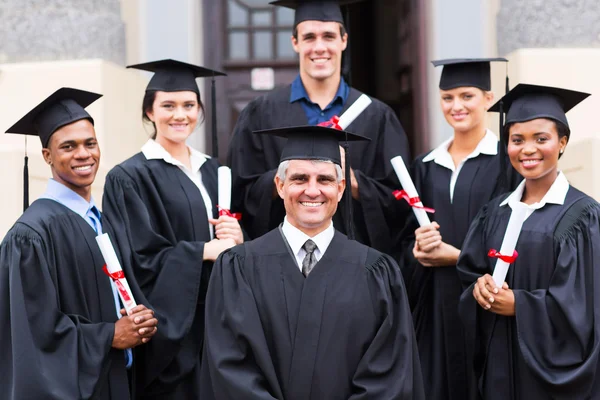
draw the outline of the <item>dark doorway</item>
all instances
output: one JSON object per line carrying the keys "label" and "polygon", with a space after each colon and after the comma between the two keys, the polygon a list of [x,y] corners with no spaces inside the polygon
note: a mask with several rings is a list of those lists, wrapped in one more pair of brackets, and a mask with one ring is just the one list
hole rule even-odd
{"label": "dark doorway", "polygon": [[355,4],[351,8],[350,36],[352,43],[351,55],[352,75],[352,84],[358,89],[383,101],[395,111],[407,134],[413,157],[428,150],[427,106],[426,73],[427,63],[425,29],[425,15],[424,2],[416,0],[374,0]]}

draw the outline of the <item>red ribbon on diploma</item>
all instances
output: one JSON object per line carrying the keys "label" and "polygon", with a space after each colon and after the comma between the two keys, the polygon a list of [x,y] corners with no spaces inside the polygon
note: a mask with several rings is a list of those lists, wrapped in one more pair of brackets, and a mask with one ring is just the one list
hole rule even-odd
{"label": "red ribbon on diploma", "polygon": [[235,218],[237,221],[241,220],[242,216],[242,214],[240,213],[233,213],[229,210],[221,207],[217,205],[217,207],[219,210],[219,214],[220,216],[224,215]]}
{"label": "red ribbon on diploma", "polygon": [[435,209],[416,204],[421,202],[420,198],[418,197],[409,197],[405,190],[395,190],[393,193],[394,197],[398,200],[402,199],[406,200],[411,207],[421,209],[429,213],[435,213]]}
{"label": "red ribbon on diploma", "polygon": [[339,117],[337,116],[333,116],[330,120],[319,123],[319,124],[316,125],[319,126],[337,129],[338,130],[342,130],[338,123],[339,123]]}
{"label": "red ribbon on diploma", "polygon": [[128,302],[132,300],[131,299],[127,291],[123,285],[119,280],[125,278],[124,272],[122,270],[112,273],[109,272],[107,268],[106,264],[105,264],[102,269],[103,269],[104,273],[112,279],[115,283],[120,294],[122,295],[124,302]]}
{"label": "red ribbon on diploma", "polygon": [[504,255],[500,254],[497,250],[494,249],[490,249],[488,253],[488,257],[497,258],[510,264],[514,263],[518,256],[518,252],[516,250],[514,251],[512,256]]}

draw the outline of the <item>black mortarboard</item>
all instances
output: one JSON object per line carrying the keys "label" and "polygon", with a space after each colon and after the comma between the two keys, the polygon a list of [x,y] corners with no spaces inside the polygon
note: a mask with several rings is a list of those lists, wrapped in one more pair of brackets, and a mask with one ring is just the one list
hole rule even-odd
{"label": "black mortarboard", "polygon": [[[539,118],[546,118],[558,121],[569,127],[569,125],[565,114],[591,94],[561,88],[526,84],[519,84],[509,92],[490,108],[489,112],[499,112],[506,110],[505,124],[528,121]],[[502,102],[502,110],[500,105]]]}
{"label": "black mortarboard", "polygon": [[43,147],[46,148],[50,138],[55,131],[64,126],[82,119],[88,119],[93,123],[93,119],[84,109],[103,95],[100,94],[71,88],[62,87],[52,94],[30,111],[6,131],[6,133],[33,135],[39,136]]}
{"label": "black mortarboard", "polygon": [[165,59],[156,61],[126,66],[130,68],[152,72],[155,72],[147,86],[146,91],[162,91],[166,92],[185,91],[192,91],[198,94],[200,93],[195,78],[219,76],[224,76],[227,74],[199,66],[170,59]]}
{"label": "black mortarboard", "polygon": [[[88,119],[93,124],[94,122],[91,116],[84,109],[103,95],[72,88],[64,87],[57,90],[34,108],[6,131],[8,133],[31,135],[35,135],[39,137],[44,148],[48,146],[49,140],[53,133],[60,128],[74,122],[84,119]],[[24,184],[23,209],[26,210],[29,205],[28,174],[28,158],[26,152],[24,163]]]}
{"label": "black mortarboard", "polygon": [[443,66],[442,74],[440,79],[439,88],[443,90],[448,90],[460,87],[476,87],[486,91],[492,90],[491,89],[490,62],[507,62],[508,60],[504,58],[468,58],[460,59],[448,59],[432,61],[432,63],[435,67],[439,66]]}
{"label": "black mortarboard", "polygon": [[340,7],[362,1],[364,0],[279,0],[270,2],[271,5],[280,6],[295,10],[294,27],[304,21],[310,20],[330,22],[338,22],[344,25],[344,19]]}
{"label": "black mortarboard", "polygon": [[298,126],[254,131],[255,134],[263,134],[281,137],[288,139],[284,147],[280,158],[280,162],[288,160],[327,160],[332,162],[341,166],[341,157],[339,149],[340,142],[349,141],[371,141],[367,137],[332,128],[316,125],[318,126]]}
{"label": "black mortarboard", "polygon": [[191,91],[196,93],[200,98],[200,92],[195,78],[212,77],[211,87],[212,125],[211,133],[212,139],[213,156],[218,158],[218,151],[216,105],[216,99],[215,76],[227,76],[222,72],[191,64],[171,59],[165,59],[156,61],[126,66],[132,68],[145,71],[154,72],[154,74],[147,86],[146,91],[162,91],[166,92],[187,91]]}
{"label": "black mortarboard", "polygon": [[[344,148],[348,149],[347,141],[370,141],[371,139],[366,137],[341,130],[317,125],[318,126],[297,126],[255,131],[252,133],[270,135],[282,137],[287,139],[280,158],[280,162],[288,160],[318,160],[331,161],[336,164],[341,166],[340,142],[345,142]],[[346,150],[345,164],[346,180],[346,191],[345,193],[347,210],[346,219],[347,234],[349,238],[354,239],[354,233],[352,211],[352,204],[350,174],[350,167],[348,150]]]}

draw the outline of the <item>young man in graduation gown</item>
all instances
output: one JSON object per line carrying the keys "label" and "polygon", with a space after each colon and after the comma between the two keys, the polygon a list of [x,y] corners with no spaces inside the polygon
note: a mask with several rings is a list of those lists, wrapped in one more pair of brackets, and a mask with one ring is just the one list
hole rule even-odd
{"label": "young man in graduation gown", "polygon": [[[341,115],[363,94],[348,85],[341,76],[342,54],[349,42],[339,5],[350,1],[301,1],[285,0],[270,3],[296,9],[292,44],[299,57],[299,75],[292,83],[256,99],[249,103],[242,112],[234,129],[228,156],[228,165],[232,168],[233,190],[233,209],[242,213],[243,227],[252,239],[258,237],[277,227],[282,221],[285,214],[284,206],[275,189],[274,177],[286,139],[263,135],[252,135],[252,131],[298,125],[315,125]],[[399,232],[391,221],[402,220],[409,211],[406,205],[396,200],[392,194],[400,186],[390,163],[391,158],[400,155],[409,163],[408,141],[401,125],[392,109],[376,99],[346,130],[371,138],[370,142],[352,143],[349,154],[353,165],[350,187],[355,211],[353,220],[357,241],[389,254],[393,252],[394,236]],[[340,215],[341,211],[333,217],[336,228],[345,233],[350,232]],[[346,208],[344,201],[339,209]]]}
{"label": "young man in graduation gown", "polygon": [[[238,246],[222,254],[214,265],[206,300],[205,342],[202,373],[203,399],[282,399],[291,400],[424,399],[420,368],[410,312],[400,269],[391,257],[348,238],[333,227],[332,218],[344,191],[338,137],[345,133],[316,125],[262,131],[288,138],[275,179],[276,188],[285,205],[286,215],[281,225],[258,239]],[[364,138],[348,134],[350,141]]]}
{"label": "young man in graduation gown", "polygon": [[[0,246],[0,369],[0,386],[3,399],[128,399],[130,395],[128,371],[134,360],[132,348],[148,341],[157,330],[153,311],[139,304],[128,317],[121,307],[114,283],[103,271],[104,260],[95,239],[102,232],[111,233],[111,228],[103,219],[91,196],[91,187],[98,169],[100,154],[91,116],[83,109],[102,95],[75,89],[63,88],[55,92],[10,128],[7,132],[38,135],[42,142],[44,159],[51,167],[52,175],[45,193],[28,208],[7,234]],[[142,297],[129,271],[125,271],[138,304]]]}

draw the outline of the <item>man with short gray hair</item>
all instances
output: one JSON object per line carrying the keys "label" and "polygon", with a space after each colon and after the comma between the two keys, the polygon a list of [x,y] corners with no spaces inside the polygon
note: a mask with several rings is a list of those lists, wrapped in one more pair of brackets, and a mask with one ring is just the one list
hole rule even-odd
{"label": "man with short gray hair", "polygon": [[280,226],[256,240],[237,246],[222,254],[214,265],[206,299],[206,324],[202,374],[202,399],[295,399],[299,400],[374,399],[424,399],[421,373],[410,311],[400,270],[391,257],[348,238],[333,227],[332,218],[347,185],[342,173],[339,140],[363,140],[360,136],[320,126],[305,126],[254,132],[288,137],[274,181],[278,193],[285,205],[286,215]]}

